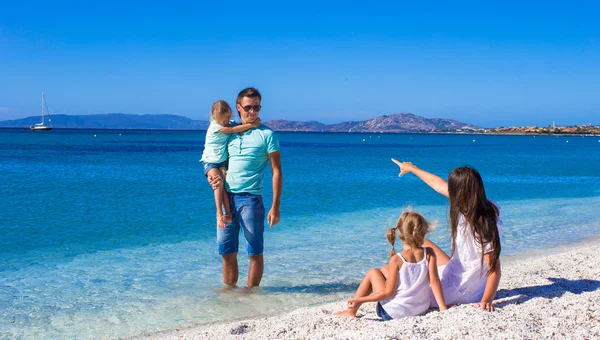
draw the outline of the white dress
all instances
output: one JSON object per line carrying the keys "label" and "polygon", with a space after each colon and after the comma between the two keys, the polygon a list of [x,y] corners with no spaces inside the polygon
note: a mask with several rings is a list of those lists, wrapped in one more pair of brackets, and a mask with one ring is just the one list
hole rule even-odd
{"label": "white dress", "polygon": [[408,316],[413,316],[425,313],[429,308],[429,299],[430,284],[428,272],[428,265],[426,249],[424,249],[424,259],[416,263],[412,263],[408,262],[398,253],[403,262],[403,264],[399,270],[399,281],[397,290],[395,296],[389,300],[381,301],[382,307],[389,316],[396,319]]}
{"label": "white dress", "polygon": [[[481,246],[475,240],[470,227],[461,213],[457,229],[456,244],[455,251],[447,265],[438,267],[438,271],[442,286],[445,301],[447,305],[474,303],[480,302],[483,296],[487,280],[487,273],[488,267],[484,258],[482,267],[481,258]],[[502,231],[503,223],[499,216],[497,220],[497,226],[501,242],[502,239]],[[488,243],[484,245],[484,254],[493,251],[492,245]],[[431,305],[437,307],[437,302],[430,291]],[[500,208],[496,205],[499,213]]]}

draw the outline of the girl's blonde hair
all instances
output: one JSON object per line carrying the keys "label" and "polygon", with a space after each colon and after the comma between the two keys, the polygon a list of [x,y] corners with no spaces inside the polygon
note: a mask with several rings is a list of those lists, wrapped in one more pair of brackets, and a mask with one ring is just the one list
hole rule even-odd
{"label": "girl's blonde hair", "polygon": [[222,120],[227,115],[232,113],[232,111],[229,105],[226,101],[222,100],[218,100],[213,104],[212,108],[212,112],[211,112],[213,121],[214,120]]}
{"label": "girl's blonde hair", "polygon": [[413,248],[419,248],[423,245],[426,234],[432,230],[432,225],[420,214],[416,212],[408,211],[403,213],[402,213],[397,222],[395,227],[388,230],[387,235],[388,242],[393,246],[390,255],[391,256],[396,254],[394,247],[396,235],[396,231],[401,241]]}

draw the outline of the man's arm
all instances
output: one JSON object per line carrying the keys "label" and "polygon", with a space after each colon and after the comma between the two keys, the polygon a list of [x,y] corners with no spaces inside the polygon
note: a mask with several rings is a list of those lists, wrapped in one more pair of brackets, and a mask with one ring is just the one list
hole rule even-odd
{"label": "man's arm", "polygon": [[271,228],[280,221],[280,204],[282,189],[282,172],[280,155],[280,151],[278,150],[268,154],[271,166],[272,174],[273,200],[271,208],[268,214],[267,220]]}

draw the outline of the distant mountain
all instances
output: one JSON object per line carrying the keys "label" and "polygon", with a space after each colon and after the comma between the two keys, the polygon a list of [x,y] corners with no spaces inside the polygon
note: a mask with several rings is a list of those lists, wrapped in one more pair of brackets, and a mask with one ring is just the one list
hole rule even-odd
{"label": "distant mountain", "polygon": [[[263,123],[276,131],[304,131],[327,132],[421,132],[444,131],[455,131],[459,129],[479,129],[479,127],[449,119],[437,118],[429,119],[409,113],[400,113],[398,114],[385,115],[363,121],[350,121],[333,124],[325,124],[315,121],[301,122],[297,121],[277,120],[267,121]],[[84,115],[52,115],[50,124],[55,128],[123,129],[163,129],[186,130],[204,130],[209,126],[209,121],[195,120],[180,116],[167,114],[155,115],[139,115],[116,113],[110,114]],[[16,120],[0,121],[0,127],[15,127],[26,128],[41,121],[40,115]]]}
{"label": "distant mountain", "polygon": [[409,113],[398,113],[400,114],[385,115],[364,121],[350,121],[327,125],[317,122],[300,122],[280,120],[264,122],[265,124],[275,130],[282,131],[314,131],[337,132],[419,132],[446,131],[455,131],[458,129],[480,129],[477,126],[449,119],[437,118],[429,119]]}
{"label": "distant mountain", "polygon": [[[209,126],[209,121],[195,120],[181,116],[167,114],[149,115],[150,114],[140,115],[117,113],[110,114],[80,115],[63,115],[61,114],[51,115],[51,122],[46,121],[46,125],[51,125],[55,128],[79,128],[102,129],[159,129],[204,130]],[[32,125],[41,121],[41,116],[34,116],[21,119],[4,121],[0,121],[0,127],[20,127],[27,128]]]}
{"label": "distant mountain", "polygon": [[331,131],[330,126],[316,121],[300,122],[296,121],[278,120],[272,120],[263,123],[275,131]]}

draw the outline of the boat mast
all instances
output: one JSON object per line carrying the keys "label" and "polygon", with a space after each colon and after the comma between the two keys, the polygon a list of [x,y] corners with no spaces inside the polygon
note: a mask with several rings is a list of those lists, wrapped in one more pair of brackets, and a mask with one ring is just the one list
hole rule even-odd
{"label": "boat mast", "polygon": [[40,123],[44,124],[44,101],[45,101],[44,97],[44,93],[42,91],[42,109],[41,107],[42,113],[42,122]]}

